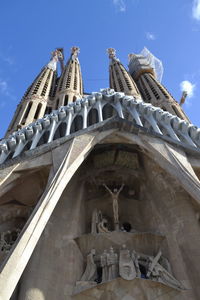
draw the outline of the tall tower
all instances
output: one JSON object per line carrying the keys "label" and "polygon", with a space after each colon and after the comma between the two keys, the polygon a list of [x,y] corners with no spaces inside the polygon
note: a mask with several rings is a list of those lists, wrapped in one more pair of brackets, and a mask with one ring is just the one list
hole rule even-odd
{"label": "tall tower", "polygon": [[31,123],[44,116],[47,104],[52,92],[55,87],[55,84],[57,73],[56,73],[58,58],[63,55],[60,51],[56,50],[52,52],[52,57],[49,63],[44,67],[36,78],[27,90],[20,103],[19,104],[12,120],[7,131],[6,136],[7,136],[12,132],[17,130]]}
{"label": "tall tower", "polygon": [[78,55],[80,51],[80,49],[79,48],[75,46],[71,48],[71,55],[59,79],[56,94],[56,99],[54,102],[54,108],[56,109],[60,106],[64,105],[64,106],[70,103],[75,101],[83,96],[83,84],[80,64],[78,59]]}
{"label": "tall tower", "polygon": [[109,76],[110,88],[111,88],[118,92],[123,92],[128,95],[131,95],[135,97],[141,97],[138,89],[137,86],[129,73],[125,68],[118,58],[116,58],[116,53],[115,49],[111,48],[108,48],[107,51],[109,55],[110,60],[109,71]]}
{"label": "tall tower", "polygon": [[155,106],[159,106],[164,110],[168,111],[172,114],[176,115],[182,119],[189,121],[188,117],[187,117],[178,103],[172,96],[168,91],[156,78],[154,69],[150,65],[145,57],[141,55],[131,54],[129,56],[129,71],[132,77],[136,83],[145,102],[148,102]]}

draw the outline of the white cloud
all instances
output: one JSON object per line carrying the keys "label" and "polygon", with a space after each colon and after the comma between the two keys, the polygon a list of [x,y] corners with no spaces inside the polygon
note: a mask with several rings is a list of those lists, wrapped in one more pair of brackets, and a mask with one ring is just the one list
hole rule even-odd
{"label": "white cloud", "polygon": [[118,10],[121,12],[125,12],[126,11],[126,7],[125,0],[112,0],[113,2],[113,3],[117,9]]}
{"label": "white cloud", "polygon": [[192,13],[193,18],[199,21],[200,21],[200,0],[193,0],[193,4]]}
{"label": "white cloud", "polygon": [[156,38],[154,34],[149,32],[146,32],[146,38],[149,40],[155,40]]}
{"label": "white cloud", "polygon": [[1,94],[5,94],[3,95],[7,94],[8,90],[8,85],[6,81],[5,80],[1,80],[0,78],[0,90]]}
{"label": "white cloud", "polygon": [[0,51],[0,59],[7,64],[11,66],[14,64],[14,61],[12,57],[3,55]]}
{"label": "white cloud", "polygon": [[183,91],[187,92],[187,94],[188,98],[192,98],[194,94],[195,84],[193,84],[189,81],[187,80],[185,80],[180,83],[180,88],[183,93]]}
{"label": "white cloud", "polygon": [[7,81],[3,80],[0,78],[0,94],[7,97],[12,98],[10,99],[15,100],[15,96],[12,94],[8,85]]}

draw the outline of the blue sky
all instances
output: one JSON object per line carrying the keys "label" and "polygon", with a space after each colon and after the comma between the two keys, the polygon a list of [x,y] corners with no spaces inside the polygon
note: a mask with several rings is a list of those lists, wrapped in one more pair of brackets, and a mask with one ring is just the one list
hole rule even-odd
{"label": "blue sky", "polygon": [[179,101],[181,94],[180,84],[186,80],[190,95],[183,107],[192,123],[200,127],[199,113],[200,109],[200,0],[85,0],[59,0],[55,1],[49,0],[20,0],[16,1],[2,1],[1,6],[0,31],[1,40],[0,45],[0,118],[1,122],[0,137],[4,134],[16,108],[25,91],[34,79],[40,70],[49,60],[51,51],[57,47],[64,47],[66,60],[69,56],[71,46],[79,46],[81,51],[79,56],[83,76],[85,92],[97,91],[101,88],[108,87],[108,58],[105,50],[110,47],[116,48],[118,57],[126,67],[128,63],[127,57],[129,53],[139,53],[145,46],[157,57],[163,62],[164,72],[162,82],[175,98]]}

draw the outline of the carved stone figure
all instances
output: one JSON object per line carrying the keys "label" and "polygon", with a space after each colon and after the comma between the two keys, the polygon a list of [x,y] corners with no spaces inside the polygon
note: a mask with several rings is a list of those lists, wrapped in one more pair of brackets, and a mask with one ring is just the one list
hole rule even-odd
{"label": "carved stone figure", "polygon": [[87,256],[87,263],[85,271],[81,278],[81,281],[94,281],[96,279],[97,275],[97,267],[94,261],[94,257],[96,252],[95,249],[92,249],[90,253]]}
{"label": "carved stone figure", "polygon": [[103,218],[98,224],[97,226],[99,234],[100,233],[105,233],[109,232],[109,231],[107,227],[107,222],[106,218]]}
{"label": "carved stone figure", "polygon": [[130,254],[130,252],[126,247],[126,245],[123,245],[121,251],[120,249],[119,267],[119,273],[122,278],[127,280],[131,280],[135,278],[136,276],[136,271],[132,258]]}
{"label": "carved stone figure", "polygon": [[172,270],[169,262],[168,259],[162,256],[161,257],[159,261],[160,265],[170,273],[172,274]]}
{"label": "carved stone figure", "polygon": [[119,230],[119,214],[118,203],[118,199],[119,195],[122,190],[124,186],[124,184],[122,184],[119,190],[115,188],[113,191],[113,192],[105,185],[107,184],[103,184],[104,186],[110,194],[112,198],[113,204],[113,211],[114,219],[115,229],[118,230]]}
{"label": "carved stone figure", "polygon": [[102,282],[104,282],[108,280],[108,268],[107,259],[107,255],[108,255],[106,250],[104,250],[104,251],[100,258],[100,264],[102,268]]}
{"label": "carved stone figure", "polygon": [[139,263],[138,260],[140,256],[137,254],[135,250],[134,251],[133,249],[132,254],[131,256],[135,267],[136,272],[136,276],[140,278],[141,276],[141,272],[139,267]]}
{"label": "carved stone figure", "polygon": [[97,209],[94,209],[93,213],[92,214],[91,230],[92,235],[93,234],[96,234],[97,232],[97,227],[99,220],[99,215]]}
{"label": "carved stone figure", "polygon": [[154,266],[154,267],[150,277],[152,280],[156,280],[160,282],[164,283],[179,289],[184,289],[183,285],[176,279],[175,279],[173,275],[171,274],[158,263]]}
{"label": "carved stone figure", "polygon": [[155,257],[150,263],[148,269],[147,276],[146,274],[147,278],[149,278],[155,266],[158,262],[161,256],[162,252],[160,250],[157,255]]}
{"label": "carved stone figure", "polygon": [[92,214],[91,231],[92,234],[101,233],[109,232],[108,228],[106,227],[107,225],[107,219],[105,218],[103,218],[102,213],[101,211],[97,211],[97,209],[94,209],[93,213]]}
{"label": "carved stone figure", "polygon": [[183,285],[177,280],[176,280],[172,274],[171,274],[158,262],[161,257],[161,251],[159,251],[155,258],[149,257],[149,266],[147,274],[147,277],[153,280],[154,280],[167,284],[176,288],[183,289],[184,289]]}
{"label": "carved stone figure", "polygon": [[113,48],[108,48],[107,51],[108,55],[109,53],[109,58],[115,58],[116,52],[117,51]]}
{"label": "carved stone figure", "polygon": [[117,253],[115,253],[113,248],[111,247],[110,246],[110,250],[108,254],[107,255],[108,274],[108,280],[111,280],[116,278],[116,276],[117,278],[119,273],[118,270],[118,257]]}

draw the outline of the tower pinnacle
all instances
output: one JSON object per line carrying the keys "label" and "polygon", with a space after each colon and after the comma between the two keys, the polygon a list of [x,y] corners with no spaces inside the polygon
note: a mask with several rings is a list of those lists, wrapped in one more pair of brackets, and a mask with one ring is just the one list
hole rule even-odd
{"label": "tower pinnacle", "polygon": [[116,50],[113,48],[108,48],[107,51],[110,60],[109,73],[110,88],[111,88],[118,92],[123,92],[128,95],[131,95],[135,97],[140,97],[140,94],[138,89],[134,81],[131,77],[131,76],[125,68],[118,58],[116,58]]}
{"label": "tower pinnacle", "polygon": [[56,94],[56,100],[54,106],[55,109],[62,105],[66,105],[71,102],[73,102],[77,99],[82,97],[83,93],[83,87],[81,71],[80,64],[78,59],[78,55],[80,51],[80,48],[74,45],[71,49],[71,55],[65,66],[59,79]]}
{"label": "tower pinnacle", "polygon": [[47,105],[51,92],[53,89],[53,85],[55,84],[57,64],[58,60],[62,57],[62,52],[57,49],[52,52],[52,56],[49,63],[44,67],[27,90],[18,106],[16,111],[7,131],[6,136],[7,136],[12,132],[25,126],[31,123],[44,116]]}
{"label": "tower pinnacle", "polygon": [[63,56],[61,51],[57,49],[56,50],[51,52],[52,57],[50,61],[47,65],[48,68],[54,70],[52,71],[56,71],[57,65],[57,63],[59,59],[63,59]]}
{"label": "tower pinnacle", "polygon": [[187,117],[179,104],[172,96],[164,86],[157,80],[154,66],[149,62],[148,58],[141,54],[129,54],[129,71],[132,77],[136,83],[141,94],[145,102],[150,102],[153,106],[158,106],[172,114],[176,115],[182,119],[189,121],[188,117]]}
{"label": "tower pinnacle", "polygon": [[116,58],[116,50],[113,48],[109,48],[108,47],[107,52],[109,55],[110,60],[111,59]]}
{"label": "tower pinnacle", "polygon": [[80,53],[80,48],[76,46],[73,46],[71,49],[71,55],[75,58],[77,58],[79,53]]}

